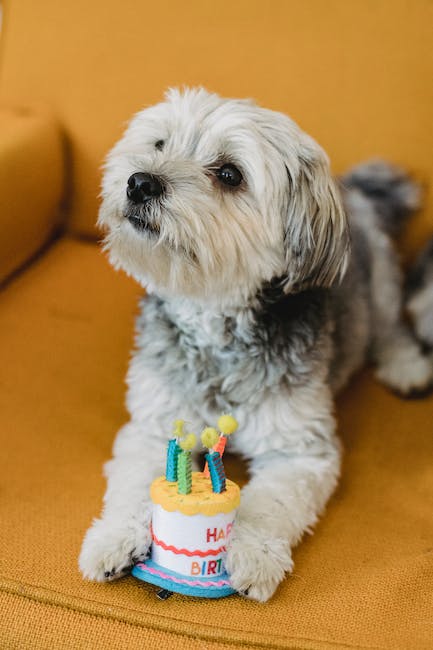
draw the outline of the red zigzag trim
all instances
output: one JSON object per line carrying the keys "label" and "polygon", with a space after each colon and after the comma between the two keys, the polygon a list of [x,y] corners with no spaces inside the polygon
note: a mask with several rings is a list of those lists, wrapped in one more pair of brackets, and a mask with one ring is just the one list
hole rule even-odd
{"label": "red zigzag trim", "polygon": [[187,549],[179,549],[171,545],[168,545],[164,542],[156,537],[154,533],[153,528],[151,528],[151,532],[154,543],[161,547],[165,550],[170,551],[176,554],[180,554],[185,555],[191,557],[195,556],[204,557],[211,555],[211,556],[215,556],[221,553],[226,551],[226,547],[222,546],[219,548],[214,550],[202,551],[200,550],[190,551]]}

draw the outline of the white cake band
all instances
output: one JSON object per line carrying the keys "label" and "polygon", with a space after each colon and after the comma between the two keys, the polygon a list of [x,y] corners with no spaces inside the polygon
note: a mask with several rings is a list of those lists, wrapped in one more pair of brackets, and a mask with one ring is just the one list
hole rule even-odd
{"label": "white cake band", "polygon": [[170,512],[164,510],[159,504],[153,504],[152,524],[153,540],[151,558],[157,564],[170,570],[189,576],[205,577],[210,576],[217,576],[224,572],[224,560],[226,553],[226,546],[236,513],[236,509],[228,513],[222,513],[212,516],[208,516],[200,514],[186,515],[178,511]]}

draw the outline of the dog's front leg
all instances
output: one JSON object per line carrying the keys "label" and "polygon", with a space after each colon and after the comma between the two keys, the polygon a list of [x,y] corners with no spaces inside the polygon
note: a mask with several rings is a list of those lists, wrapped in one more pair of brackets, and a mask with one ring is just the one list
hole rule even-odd
{"label": "dog's front leg", "polygon": [[86,578],[98,581],[111,580],[122,576],[133,563],[146,557],[151,541],[150,526],[151,506],[149,492],[151,481],[165,472],[166,445],[173,427],[174,420],[180,416],[186,419],[187,427],[196,425],[195,414],[190,410],[182,397],[168,388],[158,375],[149,371],[140,361],[138,354],[132,362],[129,375],[128,407],[133,417],[117,434],[113,450],[113,457],[105,466],[107,485],[101,518],[95,520],[85,535],[79,559],[79,567]]}
{"label": "dog's front leg", "polygon": [[[276,404],[274,409],[263,408],[254,427],[262,432],[271,448],[253,455],[250,467],[252,478],[242,491],[241,503],[229,545],[226,566],[235,589],[252,599],[264,602],[272,596],[285,574],[293,568],[291,548],[298,543],[304,532],[311,530],[336,485],[339,474],[340,460],[340,446],[334,435],[334,421],[330,411],[320,414],[323,399],[317,401],[315,410],[313,399],[309,418],[293,411],[284,418],[284,412]],[[266,410],[268,414],[267,422],[263,416]],[[263,446],[257,445],[258,451]],[[287,400],[289,408],[291,400]],[[250,446],[254,450],[253,442]]]}
{"label": "dog's front leg", "polygon": [[118,433],[115,445],[113,458],[104,466],[107,479],[107,488],[104,498],[104,505],[101,517],[94,520],[84,539],[78,564],[85,578],[98,581],[111,580],[122,576],[134,561],[145,558],[151,542],[149,488],[150,484],[155,477],[164,473],[163,463],[168,435],[164,437],[152,435],[156,432],[147,430],[149,425],[138,422],[130,421]]}

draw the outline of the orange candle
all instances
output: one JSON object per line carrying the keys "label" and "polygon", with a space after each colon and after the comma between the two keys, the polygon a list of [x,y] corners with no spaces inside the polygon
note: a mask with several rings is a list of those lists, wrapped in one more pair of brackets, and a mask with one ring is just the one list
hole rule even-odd
{"label": "orange candle", "polygon": [[[222,433],[219,437],[218,442],[213,446],[212,451],[214,452],[218,452],[222,458],[226,444],[228,438],[224,435]],[[203,472],[203,474],[207,477],[211,476],[210,475],[208,464],[208,462],[206,462]]]}

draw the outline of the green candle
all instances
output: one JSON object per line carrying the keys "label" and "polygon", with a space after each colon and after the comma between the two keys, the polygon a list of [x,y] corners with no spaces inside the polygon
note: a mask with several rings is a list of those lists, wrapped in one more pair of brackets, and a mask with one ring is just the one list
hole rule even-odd
{"label": "green candle", "polygon": [[181,451],[178,456],[178,463],[177,467],[178,471],[178,494],[187,494],[191,493],[192,483],[192,468],[191,451]]}
{"label": "green candle", "polygon": [[196,443],[196,436],[193,434],[188,434],[184,440],[179,443],[182,450],[178,455],[177,460],[177,468],[178,490],[178,494],[190,494],[192,487],[192,450]]}

